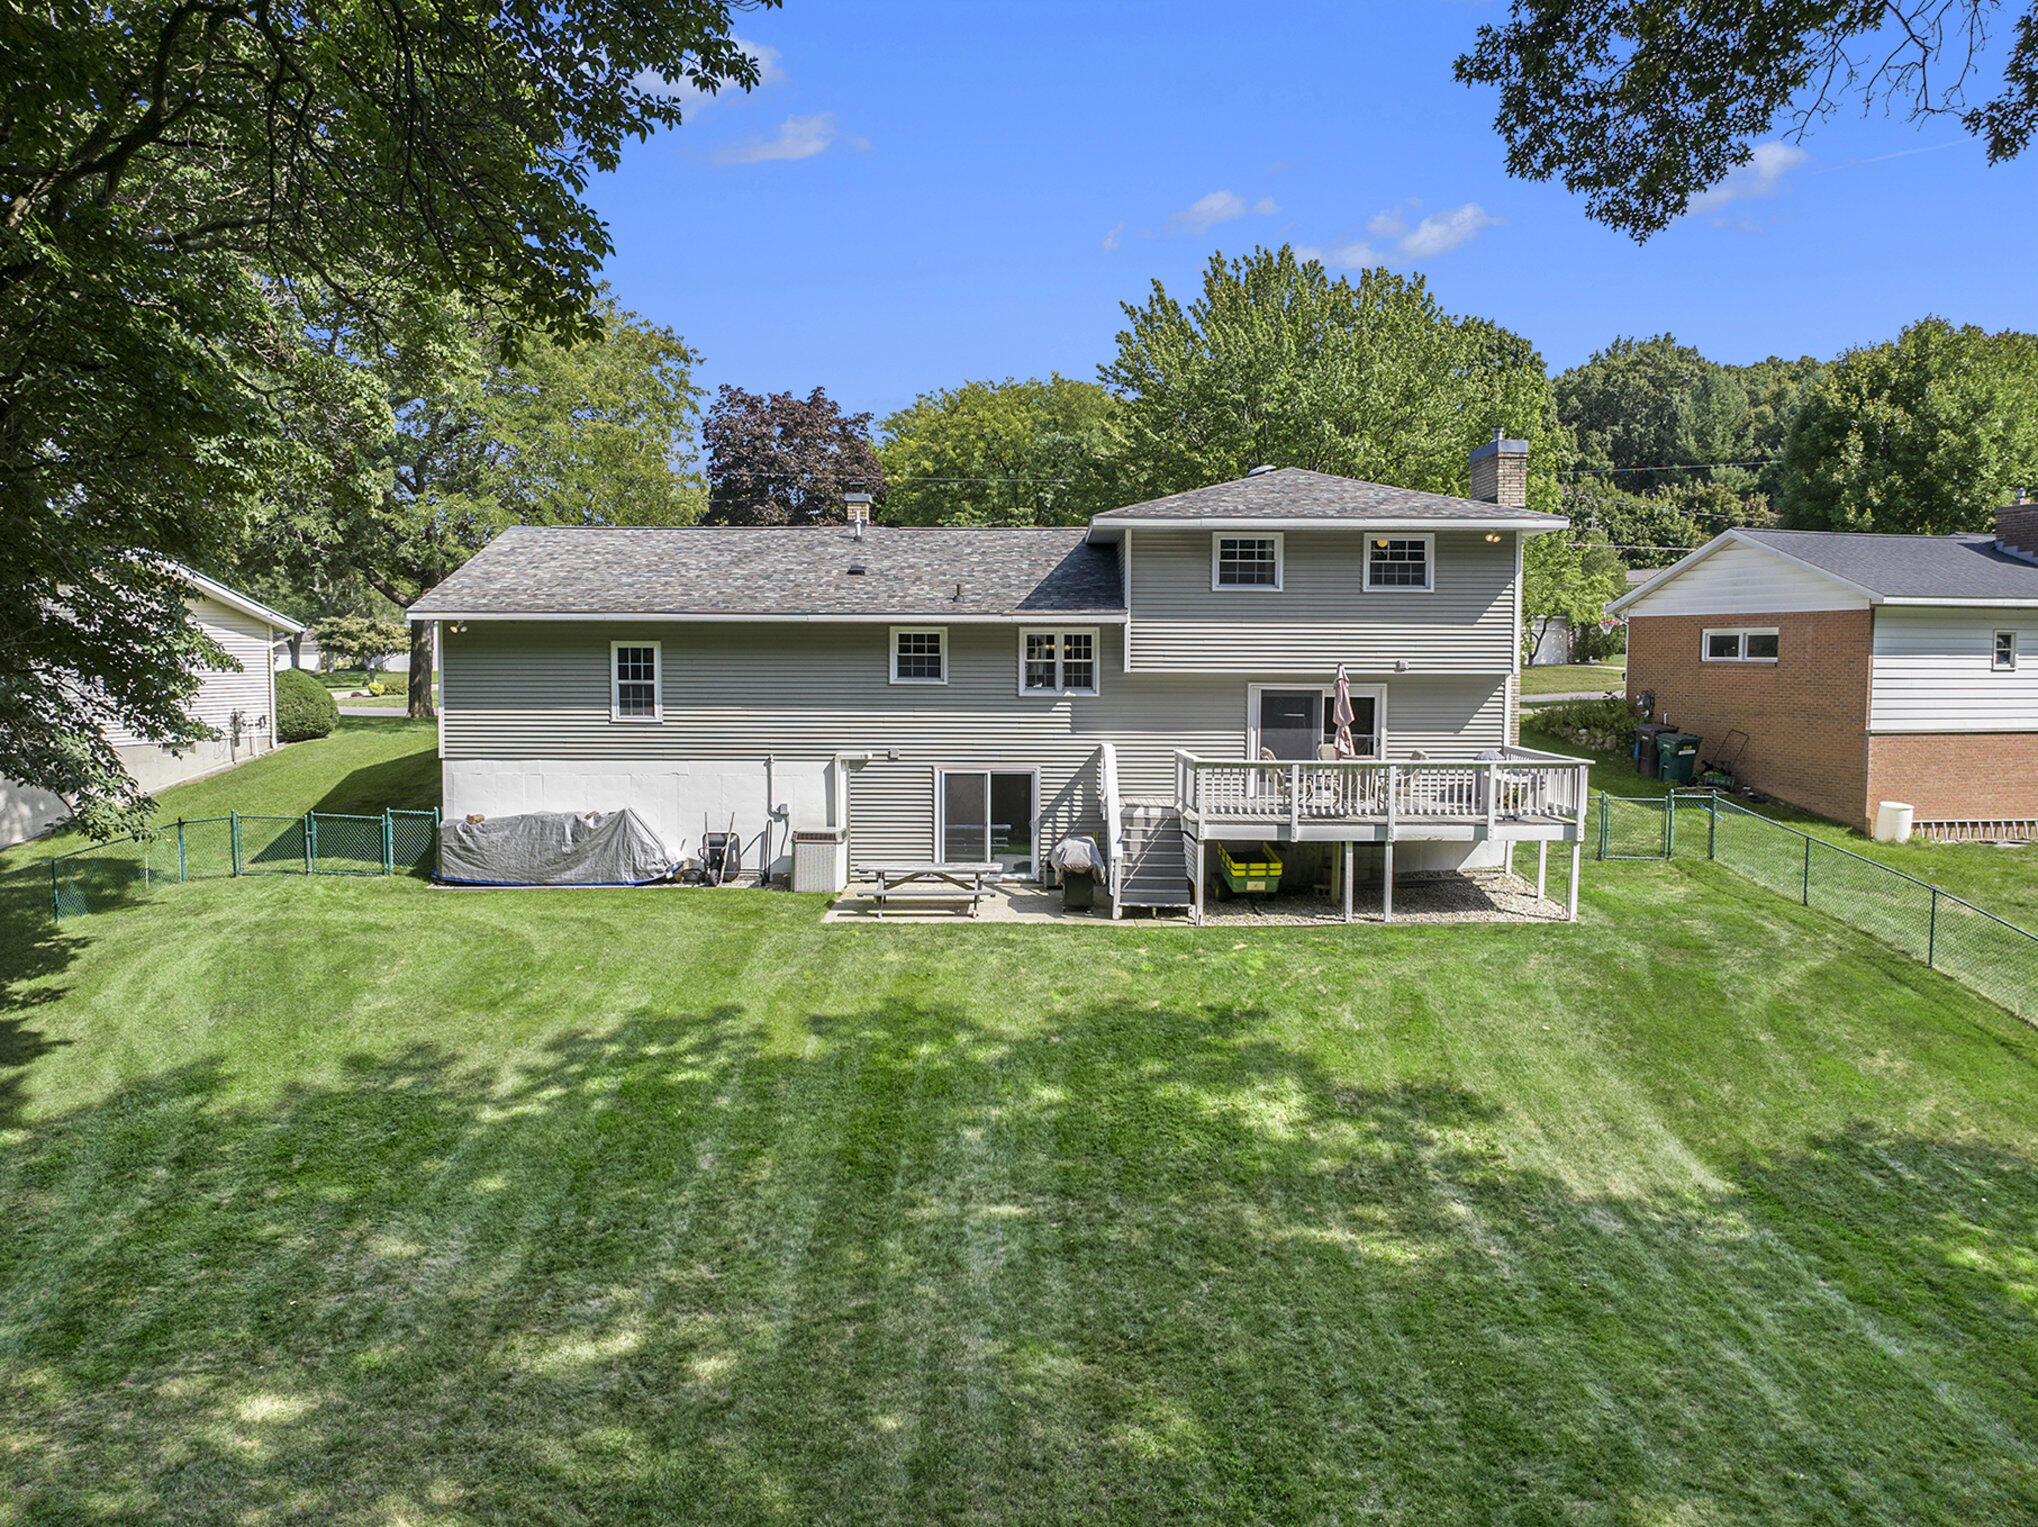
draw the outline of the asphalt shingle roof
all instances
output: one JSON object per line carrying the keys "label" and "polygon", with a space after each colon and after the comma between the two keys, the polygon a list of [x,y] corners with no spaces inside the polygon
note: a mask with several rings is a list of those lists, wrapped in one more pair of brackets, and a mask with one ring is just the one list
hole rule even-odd
{"label": "asphalt shingle roof", "polygon": [[1085,529],[917,529],[871,526],[859,543],[847,527],[752,527],[558,528],[525,526],[507,530],[410,608],[417,618],[445,618],[464,614],[879,615],[919,616],[1117,614],[1125,608],[1115,548],[1085,543]]}
{"label": "asphalt shingle roof", "polygon": [[1236,518],[1300,519],[1490,520],[1495,518],[1547,520],[1554,529],[1564,522],[1557,516],[1539,515],[1527,510],[1341,477],[1289,466],[1105,512],[1092,522],[1099,526],[1155,520],[1189,521]]}
{"label": "asphalt shingle roof", "polygon": [[1740,535],[1889,599],[2038,599],[2038,566],[2001,551],[1992,535],[1975,533],[1931,536],[1744,528]]}

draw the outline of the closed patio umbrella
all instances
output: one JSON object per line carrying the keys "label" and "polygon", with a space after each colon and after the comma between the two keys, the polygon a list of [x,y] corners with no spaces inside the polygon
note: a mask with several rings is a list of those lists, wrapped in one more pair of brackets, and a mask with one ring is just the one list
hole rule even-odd
{"label": "closed patio umbrella", "polygon": [[1335,724],[1334,748],[1339,758],[1354,758],[1356,753],[1351,727],[1355,717],[1351,702],[1349,677],[1345,665],[1339,663],[1335,675],[1333,717]]}

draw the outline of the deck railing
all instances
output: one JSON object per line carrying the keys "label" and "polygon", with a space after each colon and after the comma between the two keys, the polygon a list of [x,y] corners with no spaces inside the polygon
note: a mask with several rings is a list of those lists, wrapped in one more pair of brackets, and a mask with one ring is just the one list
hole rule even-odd
{"label": "deck railing", "polygon": [[1472,763],[1369,760],[1290,762],[1207,760],[1185,752],[1176,753],[1176,796],[1183,810],[1200,816],[1291,823],[1359,820],[1393,822],[1404,819],[1484,820],[1490,825],[1522,821],[1581,821],[1587,800],[1586,765],[1573,759],[1523,748],[1507,748],[1505,759]]}

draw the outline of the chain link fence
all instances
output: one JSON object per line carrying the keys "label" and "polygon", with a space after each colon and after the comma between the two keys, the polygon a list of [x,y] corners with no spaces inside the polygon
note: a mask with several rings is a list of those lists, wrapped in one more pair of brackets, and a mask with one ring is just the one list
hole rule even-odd
{"label": "chain link fence", "polygon": [[1682,855],[1703,857],[1725,866],[1774,893],[1830,915],[1943,972],[2022,1017],[2038,1022],[2038,936],[1927,882],[1706,792],[1643,798],[1598,796],[1598,857],[1604,860],[1670,859]]}
{"label": "chain link fence", "polygon": [[313,813],[298,817],[230,813],[227,817],[176,821],[148,834],[110,840],[0,874],[0,917],[46,916],[57,921],[126,905],[165,883],[268,874],[383,876],[399,874],[431,875],[435,869],[440,812],[387,810],[379,816]]}

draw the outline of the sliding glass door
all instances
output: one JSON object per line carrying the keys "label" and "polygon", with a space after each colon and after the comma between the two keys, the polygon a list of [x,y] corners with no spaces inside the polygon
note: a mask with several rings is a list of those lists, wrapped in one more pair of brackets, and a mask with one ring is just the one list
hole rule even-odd
{"label": "sliding glass door", "polygon": [[946,770],[939,772],[937,788],[939,858],[945,863],[997,863],[1002,873],[1024,876],[1034,873],[1035,776],[1029,772]]}

